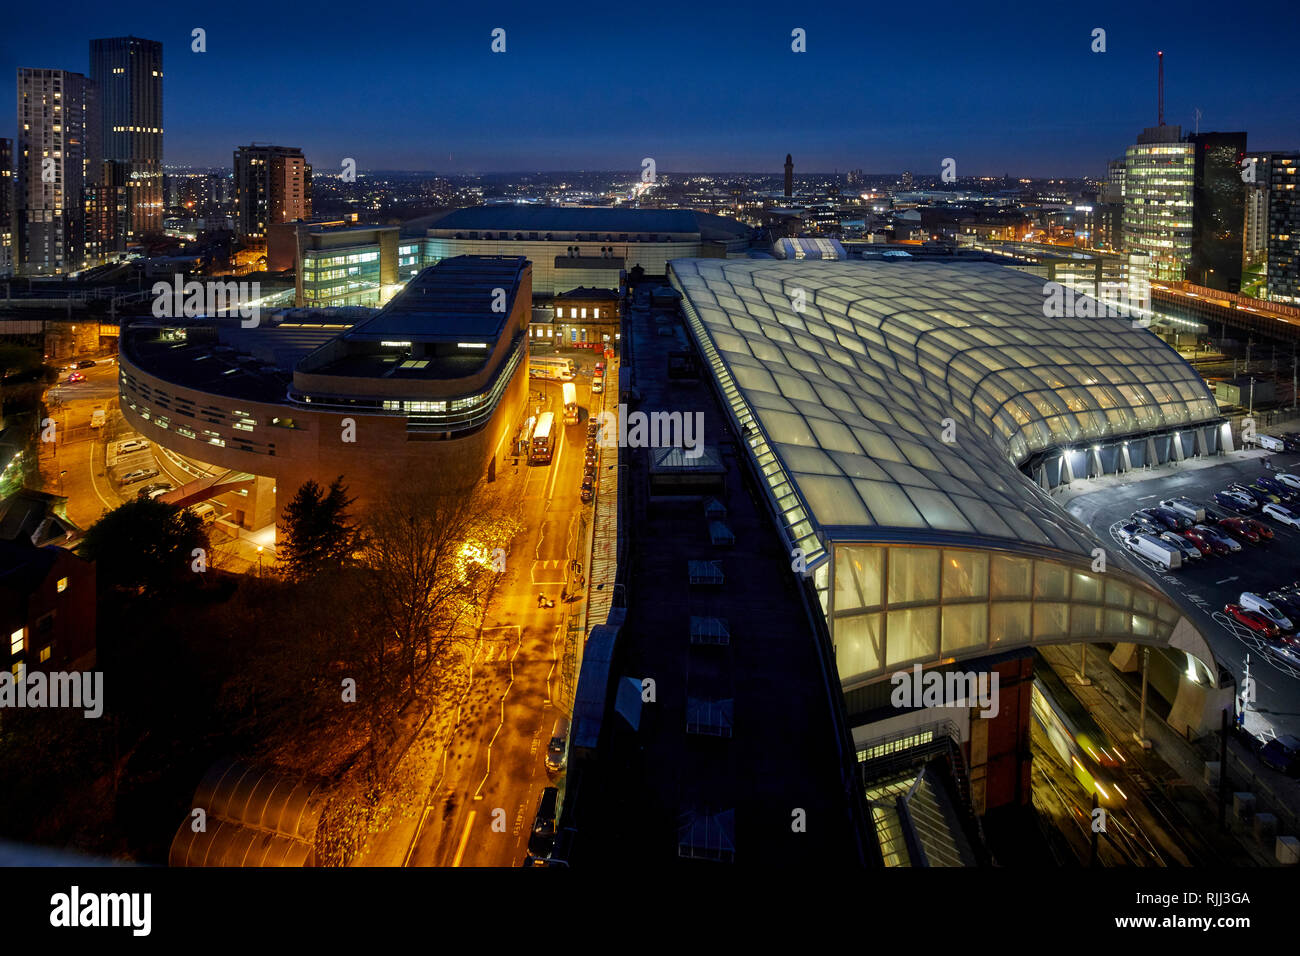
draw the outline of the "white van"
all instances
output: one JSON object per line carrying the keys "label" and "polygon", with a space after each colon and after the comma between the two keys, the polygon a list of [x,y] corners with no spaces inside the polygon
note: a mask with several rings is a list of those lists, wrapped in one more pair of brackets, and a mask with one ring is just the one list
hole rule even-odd
{"label": "white van", "polygon": [[189,510],[194,514],[200,518],[205,525],[212,524],[217,519],[218,515],[217,509],[212,504],[204,502],[190,507]]}
{"label": "white van", "polygon": [[1160,500],[1159,505],[1176,513],[1188,518],[1194,522],[1202,522],[1205,518],[1205,510],[1186,497],[1177,497],[1172,499]]}
{"label": "white van", "polygon": [[1295,625],[1272,604],[1260,595],[1250,592],[1242,592],[1238,601],[1242,607],[1256,612],[1264,616],[1283,631],[1289,632],[1295,630]]}
{"label": "white van", "polygon": [[1130,536],[1125,542],[1128,547],[1138,555],[1154,562],[1167,569],[1171,570],[1181,568],[1183,561],[1183,555],[1180,550],[1147,533],[1139,533]]}
{"label": "white van", "polygon": [[106,420],[106,411],[102,408],[95,408],[92,412],[90,423],[90,428],[97,429],[103,427]]}
{"label": "white van", "polygon": [[1280,452],[1284,451],[1284,442],[1280,439],[1276,437],[1267,435],[1257,435],[1256,440],[1259,446],[1263,449],[1276,452]]}

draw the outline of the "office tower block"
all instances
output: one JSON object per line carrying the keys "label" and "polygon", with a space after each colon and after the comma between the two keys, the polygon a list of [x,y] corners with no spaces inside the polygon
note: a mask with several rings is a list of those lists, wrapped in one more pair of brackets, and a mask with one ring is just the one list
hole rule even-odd
{"label": "office tower block", "polygon": [[1246,184],[1243,180],[1243,161],[1246,156],[1246,132],[1205,132],[1190,134],[1187,139],[1194,152],[1194,169],[1192,239],[1187,277],[1189,281],[1225,292],[1236,293],[1241,289],[1243,236],[1245,214]]}
{"label": "office tower block", "polygon": [[300,148],[263,145],[250,145],[238,149],[234,155],[235,219],[236,233],[242,238],[264,239],[269,225],[309,218],[311,214],[311,166],[306,163]]}

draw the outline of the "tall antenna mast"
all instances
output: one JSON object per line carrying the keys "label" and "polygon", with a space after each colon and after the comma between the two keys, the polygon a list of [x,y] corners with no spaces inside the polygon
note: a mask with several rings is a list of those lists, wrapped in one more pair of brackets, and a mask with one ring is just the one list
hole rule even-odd
{"label": "tall antenna mast", "polygon": [[1158,51],[1158,126],[1165,126],[1164,115],[1164,81],[1163,58],[1163,51]]}

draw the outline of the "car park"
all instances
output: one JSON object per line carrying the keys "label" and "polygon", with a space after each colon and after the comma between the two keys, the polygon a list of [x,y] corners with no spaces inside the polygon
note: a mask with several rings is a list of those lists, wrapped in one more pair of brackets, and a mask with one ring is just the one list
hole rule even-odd
{"label": "car park", "polygon": [[1256,544],[1260,543],[1260,535],[1250,527],[1246,520],[1241,518],[1227,518],[1222,520],[1218,526],[1238,541],[1246,543]]}
{"label": "car park", "polygon": [[1261,614],[1245,608],[1237,604],[1226,604],[1223,611],[1229,618],[1255,632],[1271,638],[1276,637],[1279,632],[1275,624]]}
{"label": "car park", "polygon": [[1253,512],[1257,508],[1253,499],[1236,492],[1227,490],[1214,493],[1215,502],[1228,510],[1239,514]]}
{"label": "car park", "polygon": [[1300,515],[1284,506],[1279,504],[1268,503],[1263,507],[1262,513],[1282,524],[1295,528],[1300,528]]}
{"label": "car park", "polygon": [[1295,626],[1289,618],[1263,596],[1253,592],[1242,592],[1238,603],[1244,608],[1259,614],[1266,618],[1281,632],[1290,632],[1295,630]]}
{"label": "car park", "polygon": [[1205,525],[1196,525],[1193,530],[1199,532],[1201,536],[1209,542],[1216,554],[1234,554],[1242,551],[1242,545],[1236,540],[1219,529],[1223,526],[1210,527]]}
{"label": "car park", "polygon": [[122,485],[133,484],[157,476],[159,472],[156,468],[151,468],[147,467],[130,471],[122,476],[121,481]]}
{"label": "car park", "polygon": [[1205,518],[1205,509],[1184,496],[1160,501],[1160,506],[1176,513],[1194,522],[1200,521]]}

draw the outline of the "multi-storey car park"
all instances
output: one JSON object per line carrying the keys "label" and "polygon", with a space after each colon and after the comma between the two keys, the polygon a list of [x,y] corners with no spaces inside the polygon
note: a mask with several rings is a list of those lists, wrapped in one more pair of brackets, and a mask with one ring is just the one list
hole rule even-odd
{"label": "multi-storey car park", "polygon": [[[326,483],[341,474],[362,508],[418,470],[438,469],[471,476],[487,474],[523,420],[527,391],[527,326],[531,311],[531,267],[523,257],[463,257],[446,260],[420,273],[385,308],[357,323],[291,319],[243,328],[239,319],[152,320],[133,323],[122,332],[120,391],[123,416],[139,433],[182,456],[231,472],[224,485],[240,488],[235,517],[247,529],[271,523],[296,489],[309,478]],[[197,483],[173,499],[187,504],[224,486],[218,481]]]}

